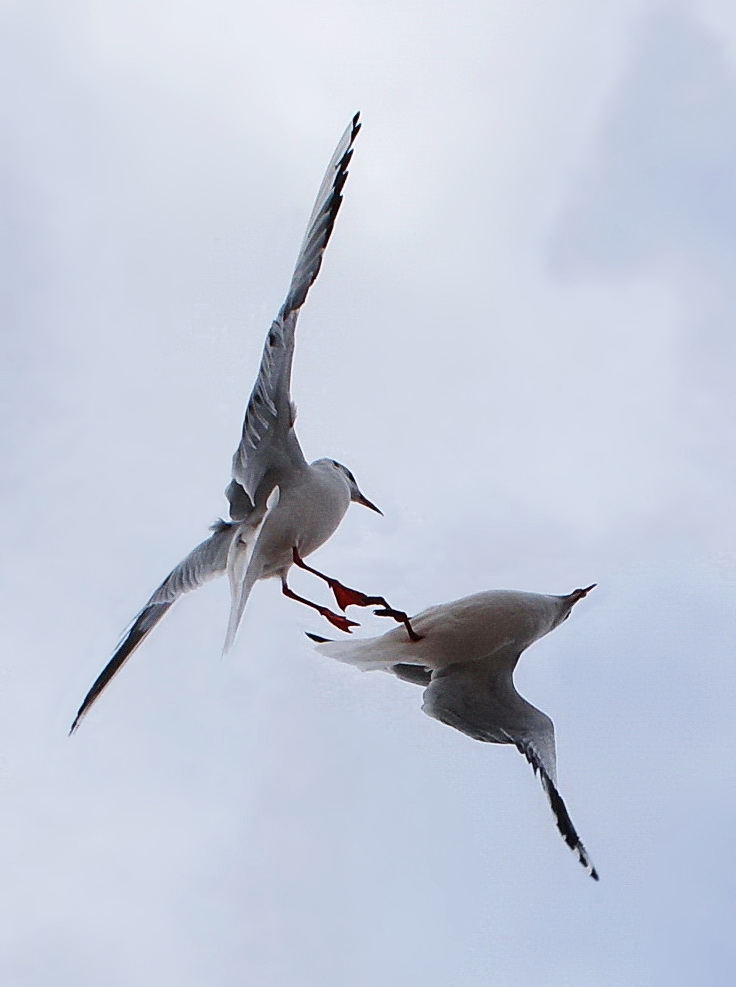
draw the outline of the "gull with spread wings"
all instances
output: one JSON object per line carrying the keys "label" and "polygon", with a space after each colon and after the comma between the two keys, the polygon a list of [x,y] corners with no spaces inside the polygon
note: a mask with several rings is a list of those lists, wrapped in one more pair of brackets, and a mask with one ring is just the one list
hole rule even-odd
{"label": "gull with spread wings", "polygon": [[302,561],[328,540],[338,527],[351,501],[381,513],[361,492],[352,473],[344,465],[326,457],[307,464],[294,430],[295,410],[289,393],[296,323],[309,289],[317,277],[342,199],[342,192],[360,125],[357,113],[339,141],[320,187],[285,300],[268,333],[256,381],[246,409],[241,440],[232,460],[232,479],[226,491],[230,506],[230,520],[215,523],[211,535],[174,568],[135,618],[124,639],[87,694],[72,724],[71,733],[120,668],[180,596],[227,571],[231,590],[231,609],[224,650],[231,648],[248,598],[256,580],[278,576],[285,595],[314,609],[340,629],[349,632],[355,622],[297,594],[287,585],[287,572],[294,563],[327,582],[343,612],[350,605],[381,607],[375,612],[403,623],[410,637],[416,637],[406,614],[392,608],[382,596],[370,596],[349,588]]}
{"label": "gull with spread wings", "polygon": [[513,681],[513,672],[523,651],[568,618],[574,605],[595,587],[591,586],[560,596],[511,591],[487,591],[427,609],[410,620],[419,640],[411,643],[397,627],[378,638],[333,642],[309,633],[319,652],[365,670],[382,669],[424,688],[423,709],[427,714],[477,740],[490,743],[515,745],[539,776],[562,837],[591,876],[598,881],[598,875],[576,831],[557,788],[555,739],[553,721],[518,694]]}

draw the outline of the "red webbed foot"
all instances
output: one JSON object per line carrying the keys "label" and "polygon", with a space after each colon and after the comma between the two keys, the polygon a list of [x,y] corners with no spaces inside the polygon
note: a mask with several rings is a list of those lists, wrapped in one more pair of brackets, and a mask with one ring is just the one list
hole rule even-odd
{"label": "red webbed foot", "polygon": [[360,626],[359,623],[350,620],[344,616],[333,612],[326,608],[320,608],[319,612],[324,617],[332,624],[340,630],[347,633],[352,633],[351,628]]}
{"label": "red webbed foot", "polygon": [[330,579],[329,584],[338,606],[344,611],[351,605],[361,607],[365,607],[370,605],[374,602],[365,594],[360,591],[349,588],[335,580]]}

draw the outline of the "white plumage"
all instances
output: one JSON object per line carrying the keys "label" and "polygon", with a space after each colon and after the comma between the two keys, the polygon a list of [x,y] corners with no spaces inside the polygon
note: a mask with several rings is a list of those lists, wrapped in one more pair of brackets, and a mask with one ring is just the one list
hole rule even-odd
{"label": "white plumage", "polygon": [[564,840],[594,879],[599,878],[575,829],[557,787],[555,742],[553,720],[521,697],[514,687],[513,672],[522,652],[567,619],[575,603],[592,590],[593,586],[560,596],[511,591],[487,591],[427,609],[411,619],[411,625],[420,639],[412,642],[400,627],[371,639],[331,642],[310,634],[320,653],[366,670],[381,669],[425,687],[423,709],[429,715],[483,742],[515,745],[539,775]]}
{"label": "white plumage", "polygon": [[[314,608],[344,631],[355,625],[345,617],[294,594],[286,583],[287,570],[320,547],[336,531],[352,500],[381,513],[361,492],[350,470],[332,459],[320,459],[308,465],[294,431],[295,411],[289,392],[297,319],[310,287],[315,282],[340,206],[353,146],[360,127],[356,113],[337,146],[320,187],[285,300],[268,333],[256,381],[246,409],[241,439],[232,461],[232,479],[226,491],[230,506],[230,520],[215,523],[212,534],[173,569],[136,617],[126,635],[84,699],[72,725],[72,732],[123,664],[181,595],[228,571],[231,590],[231,612],[224,649],[231,647],[250,592],[257,579],[280,576],[284,593]],[[342,586],[336,581],[319,573],[345,605],[379,601]],[[403,614],[388,607],[386,615],[406,619]]]}

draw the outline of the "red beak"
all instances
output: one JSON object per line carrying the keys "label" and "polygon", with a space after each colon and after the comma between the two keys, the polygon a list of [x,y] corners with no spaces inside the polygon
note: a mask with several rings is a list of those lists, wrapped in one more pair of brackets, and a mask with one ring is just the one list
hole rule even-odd
{"label": "red beak", "polygon": [[571,606],[586,596],[593,589],[598,585],[596,584],[592,584],[585,588],[580,588],[575,590],[566,597],[570,600]]}

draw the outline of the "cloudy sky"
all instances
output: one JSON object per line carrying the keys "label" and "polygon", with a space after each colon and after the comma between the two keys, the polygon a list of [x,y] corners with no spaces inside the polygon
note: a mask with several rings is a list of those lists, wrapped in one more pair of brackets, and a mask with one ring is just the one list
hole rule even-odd
{"label": "cloudy sky", "polygon": [[[248,987],[511,984],[559,987],[726,984],[734,968],[736,770],[734,358],[736,354],[736,14],[727,0],[397,3],[78,2],[4,2],[0,16],[3,130],[11,139],[0,173],[7,229],[0,383],[2,589],[0,759],[1,982],[18,987]],[[301,632],[321,629],[316,616],[282,598],[275,582],[256,586],[233,654],[219,658],[228,614],[227,584],[217,581],[176,606],[70,741],[65,734],[79,702],[147,595],[226,508],[222,494],[267,326],[281,303],[319,179],[342,129],[358,108],[364,121],[333,240],[300,322],[293,379],[306,455],[345,461],[386,518],[354,507],[315,563],[411,611],[482,589],[505,587],[556,593],[599,582],[570,621],[523,657],[518,688],[556,721],[561,791],[602,878],[592,883],[560,840],[538,784],[516,751],[478,744],[421,714],[419,689],[381,674],[364,674],[315,655]],[[363,616],[363,634],[386,629]]]}

